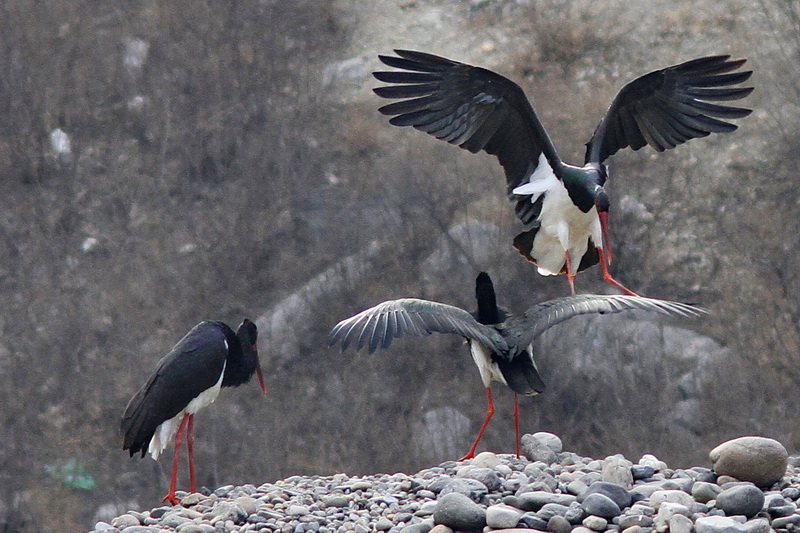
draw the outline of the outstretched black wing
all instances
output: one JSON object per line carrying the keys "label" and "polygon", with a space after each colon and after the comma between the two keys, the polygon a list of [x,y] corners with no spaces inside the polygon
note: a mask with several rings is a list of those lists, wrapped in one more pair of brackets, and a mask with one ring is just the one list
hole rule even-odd
{"label": "outstretched black wing", "polygon": [[670,149],[691,139],[705,136],[715,132],[732,132],[738,127],[721,119],[732,119],[745,117],[751,113],[750,109],[729,106],[709,102],[738,100],[750,94],[754,88],[731,88],[730,86],[744,82],[751,76],[752,71],[731,72],[745,64],[746,59],[730,60],[729,54],[700,58],[649,73],[630,82],[621,89],[597,127],[587,146],[585,162],[602,162],[619,150],[629,146],[635,151],[648,144],[657,151]]}
{"label": "outstretched black wing", "polygon": [[393,116],[389,123],[398,126],[410,126],[474,153],[484,150],[488,153],[496,156],[505,170],[508,194],[525,180],[545,158],[552,167],[561,163],[552,143],[521,88],[509,79],[491,71],[422,52],[403,50],[394,50],[399,57],[380,55],[383,64],[403,70],[373,72],[376,78],[391,85],[374,89],[380,97],[403,100],[380,107],[380,113]]}
{"label": "outstretched black wing", "polygon": [[516,346],[527,346],[537,337],[549,328],[578,315],[598,313],[598,314],[613,313],[636,309],[657,312],[662,314],[687,317],[708,313],[705,309],[693,305],[644,297],[624,295],[575,295],[547,301],[536,305],[527,310],[522,319],[523,323],[519,327],[520,335],[516,342]]}
{"label": "outstretched black wing", "polygon": [[411,298],[386,301],[340,322],[330,331],[329,340],[330,345],[341,343],[342,352],[351,344],[355,344],[356,351],[366,345],[370,354],[380,347],[386,350],[394,339],[405,335],[426,336],[434,332],[456,334],[477,341],[498,353],[508,353],[508,345],[499,333],[491,327],[481,324],[468,312],[457,307],[426,300]]}

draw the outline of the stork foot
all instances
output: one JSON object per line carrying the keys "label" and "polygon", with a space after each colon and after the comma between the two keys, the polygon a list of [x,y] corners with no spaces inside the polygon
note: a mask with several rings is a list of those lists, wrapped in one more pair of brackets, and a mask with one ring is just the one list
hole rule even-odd
{"label": "stork foot", "polygon": [[179,505],[182,501],[176,496],[174,492],[170,492],[162,499],[162,503],[167,502],[168,502],[172,505]]}

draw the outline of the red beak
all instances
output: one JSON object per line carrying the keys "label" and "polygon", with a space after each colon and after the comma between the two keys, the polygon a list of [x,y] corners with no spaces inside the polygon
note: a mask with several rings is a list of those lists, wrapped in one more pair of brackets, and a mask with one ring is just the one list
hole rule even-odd
{"label": "red beak", "polygon": [[267,395],[267,391],[263,378],[262,372],[259,364],[256,368],[257,377],[262,391],[265,396]]}
{"label": "red beak", "polygon": [[[257,376],[263,395],[266,396],[267,394],[267,390],[264,381],[260,364],[260,361],[257,360],[256,372]],[[257,347],[254,343],[253,348],[257,350]]]}

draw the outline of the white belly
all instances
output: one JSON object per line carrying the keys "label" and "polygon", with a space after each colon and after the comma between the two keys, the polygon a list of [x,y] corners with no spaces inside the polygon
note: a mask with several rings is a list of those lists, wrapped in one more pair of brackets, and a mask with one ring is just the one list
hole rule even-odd
{"label": "white belly", "polygon": [[538,165],[525,184],[519,186],[512,191],[516,194],[531,195],[530,201],[535,202],[541,195],[545,194],[539,219],[541,224],[534,241],[531,256],[536,260],[539,273],[545,275],[557,275],[565,265],[565,251],[570,253],[572,274],[576,273],[582,257],[587,251],[589,237],[596,246],[602,244],[602,236],[599,218],[595,207],[585,214],[573,204],[562,181],[557,178],[543,152],[539,158]]}
{"label": "white belly", "polygon": [[490,350],[480,343],[475,341],[470,340],[469,343],[472,356],[475,363],[478,368],[484,386],[488,388],[492,381],[496,381],[506,385],[508,385],[498,366],[492,359]]}
{"label": "white belly", "polygon": [[185,414],[194,414],[202,408],[214,402],[220,391],[225,369],[225,363],[223,369],[216,384],[191,400],[187,406],[174,417],[161,423],[157,428],[149,444],[148,451],[156,461],[160,454],[169,444],[174,438]]}
{"label": "white belly", "polygon": [[595,207],[585,214],[573,204],[563,183],[559,181],[547,194],[543,200],[540,218],[541,225],[534,241],[531,254],[537,261],[539,272],[544,275],[554,275],[559,273],[565,265],[565,253],[568,249],[570,254],[572,275],[576,273],[581,259],[586,252],[590,237],[596,247],[603,242],[599,218]]}

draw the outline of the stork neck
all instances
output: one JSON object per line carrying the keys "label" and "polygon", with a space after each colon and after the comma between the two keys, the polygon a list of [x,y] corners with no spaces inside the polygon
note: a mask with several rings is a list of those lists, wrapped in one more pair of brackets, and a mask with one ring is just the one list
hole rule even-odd
{"label": "stork neck", "polygon": [[502,322],[502,313],[498,307],[496,301],[496,297],[492,282],[487,273],[481,273],[476,280],[476,296],[478,308],[476,319],[480,324],[497,324]]}
{"label": "stork neck", "polygon": [[582,212],[586,213],[594,207],[598,195],[603,189],[602,184],[604,180],[596,168],[581,168],[568,165],[564,165],[561,169],[561,179],[572,201]]}
{"label": "stork neck", "polygon": [[246,327],[246,323],[241,325],[235,334],[229,327],[225,332],[228,345],[228,351],[227,362],[222,387],[235,387],[246,383],[254,373],[258,364],[258,356],[255,346],[255,338],[251,338],[252,332]]}

